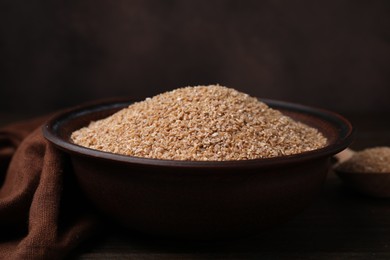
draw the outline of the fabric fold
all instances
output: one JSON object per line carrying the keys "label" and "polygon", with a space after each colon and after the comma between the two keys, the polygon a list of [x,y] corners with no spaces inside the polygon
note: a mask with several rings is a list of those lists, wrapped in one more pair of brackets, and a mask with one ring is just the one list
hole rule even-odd
{"label": "fabric fold", "polygon": [[47,117],[40,118],[6,126],[0,129],[0,259],[59,259],[64,257],[76,247],[98,230],[99,224],[98,217],[89,206],[78,186],[73,174],[69,159],[66,155],[47,141],[42,135],[41,126]]}

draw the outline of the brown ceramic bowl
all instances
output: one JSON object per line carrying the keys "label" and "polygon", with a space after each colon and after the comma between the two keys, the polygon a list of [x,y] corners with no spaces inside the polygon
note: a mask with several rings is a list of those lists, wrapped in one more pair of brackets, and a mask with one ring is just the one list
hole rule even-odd
{"label": "brown ceramic bowl", "polygon": [[271,227],[289,219],[306,208],[320,190],[329,168],[331,156],[347,147],[351,142],[353,130],[350,123],[342,117],[332,112],[284,102],[268,100],[261,100],[271,107],[279,110],[291,117],[318,129],[329,139],[328,146],[317,150],[294,155],[275,158],[238,161],[213,162],[164,160],[141,158],[114,154],[90,149],[73,144],[69,139],[72,132],[86,125],[91,121],[107,117],[122,108],[128,106],[130,102],[105,103],[91,106],[79,107],[60,114],[50,120],[43,128],[44,136],[51,142],[70,156],[74,170],[80,186],[93,204],[108,216],[131,230],[153,235],[189,239],[204,239],[229,238],[253,234],[263,229]]}
{"label": "brown ceramic bowl", "polygon": [[348,170],[343,169],[340,165],[351,158],[356,152],[348,148],[343,151],[339,153],[334,156],[337,162],[334,166],[334,171],[340,178],[345,185],[345,186],[350,188],[358,192],[371,197],[380,198],[390,198],[390,173],[370,172],[371,173],[363,172],[352,172]]}
{"label": "brown ceramic bowl", "polygon": [[345,185],[360,193],[367,195],[371,197],[380,198],[390,198],[390,173],[373,173],[351,172],[341,171],[336,168],[335,171],[336,173],[341,179]]}

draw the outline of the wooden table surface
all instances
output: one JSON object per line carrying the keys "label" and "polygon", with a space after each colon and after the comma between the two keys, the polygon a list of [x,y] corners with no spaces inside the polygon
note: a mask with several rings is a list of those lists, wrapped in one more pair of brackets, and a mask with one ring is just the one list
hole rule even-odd
{"label": "wooden table surface", "polygon": [[[123,232],[118,228],[112,227],[106,235],[98,237],[89,243],[81,246],[71,258],[76,259],[216,259],[358,259],[390,259],[390,200],[369,198],[346,188],[333,172],[329,172],[327,179],[319,196],[312,205],[290,221],[270,230],[265,231],[254,237],[221,243],[187,243],[159,240],[136,236]],[[355,142],[350,146],[354,149],[362,149],[367,147],[383,145],[390,146],[390,118],[388,114],[372,114],[362,115],[352,114],[347,116],[355,126],[356,132]]]}

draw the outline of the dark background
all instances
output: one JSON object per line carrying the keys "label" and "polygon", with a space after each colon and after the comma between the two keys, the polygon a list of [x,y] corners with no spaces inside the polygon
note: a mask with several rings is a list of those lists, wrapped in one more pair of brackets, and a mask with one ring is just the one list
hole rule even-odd
{"label": "dark background", "polygon": [[153,1],[149,0],[113,1],[91,0],[68,1],[16,0],[1,0],[0,5],[0,110],[2,114],[35,115],[87,101],[109,97],[128,97],[140,99],[182,86],[217,83],[234,88],[258,97],[286,100],[343,112],[390,114],[390,0],[379,1],[287,1],[275,0],[261,1],[215,0],[207,1],[191,0],[183,1],[175,0]]}

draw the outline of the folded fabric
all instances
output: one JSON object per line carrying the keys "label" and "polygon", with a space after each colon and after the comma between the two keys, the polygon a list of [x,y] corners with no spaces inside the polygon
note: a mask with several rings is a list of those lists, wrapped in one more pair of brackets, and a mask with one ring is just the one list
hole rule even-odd
{"label": "folded fabric", "polygon": [[78,187],[73,175],[69,159],[66,155],[45,140],[41,132],[41,125],[48,117],[43,117],[10,125],[0,128],[0,259],[60,259],[65,257],[81,243],[99,229],[99,219],[89,207]]}

